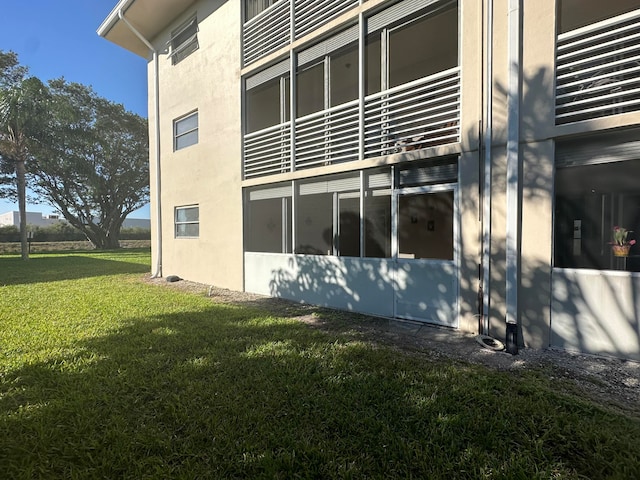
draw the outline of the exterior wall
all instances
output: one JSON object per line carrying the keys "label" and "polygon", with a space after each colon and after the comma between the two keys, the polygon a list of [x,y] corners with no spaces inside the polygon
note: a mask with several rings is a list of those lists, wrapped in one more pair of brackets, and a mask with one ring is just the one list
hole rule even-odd
{"label": "exterior wall", "polygon": [[[249,77],[276,61],[287,60],[290,50],[300,51],[374,11],[394,2],[372,0],[344,13],[304,37],[242,68],[240,33],[242,29],[240,2],[200,1],[182,15],[154,43],[164,49],[171,30],[198,10],[200,49],[175,66],[163,53],[160,57],[163,273],[231,288],[285,296],[292,299],[380,315],[393,315],[393,296],[386,279],[358,275],[372,262],[377,272],[384,271],[387,261],[331,257],[244,253],[242,246],[242,188],[389,165],[403,165],[422,159],[458,155],[459,247],[459,329],[478,333],[478,267],[482,260],[482,195],[484,151],[481,144],[485,102],[492,102],[491,208],[491,258],[489,334],[504,340],[506,309],[507,137],[509,122],[507,107],[509,61],[508,0],[494,0],[492,40],[492,99],[484,98],[484,54],[488,39],[484,30],[488,1],[459,0],[461,96],[460,141],[453,144],[242,180],[241,77]],[[555,108],[556,0],[521,1],[521,40],[518,221],[518,306],[519,344],[540,349],[551,345],[636,358],[639,347],[637,329],[639,288],[636,274],[554,270],[553,259],[555,144],[569,138],[640,125],[640,111],[556,125]],[[200,143],[173,153],[172,120],[198,108]],[[174,207],[198,204],[200,208],[200,236],[196,239],[174,239]],[[312,287],[326,269],[341,272],[331,293],[325,286],[300,290],[297,286],[307,280]],[[280,272],[278,279],[292,287],[286,295],[272,290],[273,272]],[[158,232],[155,202],[152,206],[152,231],[155,239]],[[149,92],[153,92],[154,64],[149,62]],[[152,198],[155,198],[155,165],[151,162]],[[607,293],[607,281],[623,284],[614,292]],[[617,312],[611,323],[602,320],[610,312]],[[621,331],[630,333],[624,342],[617,337]],[[155,120],[150,102],[152,139]],[[383,283],[383,289],[366,288]],[[584,339],[594,333],[599,339]],[[154,265],[158,252],[154,249]]]}
{"label": "exterior wall", "polygon": [[[154,40],[154,45],[162,51],[169,40],[171,31],[197,11],[199,49],[175,65],[164,53],[159,56],[160,101],[162,242],[162,272],[164,276],[174,274],[181,277],[239,290],[243,289],[242,244],[242,201],[240,185],[241,159],[240,80],[240,1],[199,1],[173,23],[164,33]],[[199,118],[199,139],[198,144],[173,152],[173,120],[197,109]],[[174,238],[174,209],[179,206],[199,205],[200,231],[199,238]],[[153,112],[154,64],[149,62],[150,112]],[[157,202],[152,202],[152,237],[157,239]],[[156,168],[151,160],[151,199],[157,196],[155,182]],[[150,132],[153,140],[156,118],[150,113]],[[155,159],[155,146],[151,141],[150,158]],[[157,247],[153,254],[153,266],[157,261]]]}

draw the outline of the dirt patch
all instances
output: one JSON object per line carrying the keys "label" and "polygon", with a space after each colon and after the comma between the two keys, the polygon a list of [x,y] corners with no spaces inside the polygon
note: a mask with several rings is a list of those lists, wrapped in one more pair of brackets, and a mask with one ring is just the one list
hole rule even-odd
{"label": "dirt patch", "polygon": [[590,398],[600,404],[636,417],[640,417],[640,362],[620,360],[615,358],[582,354],[552,349],[537,350],[521,349],[517,355],[491,350],[480,345],[475,336],[453,330],[329,309],[250,293],[234,291],[183,280],[171,283],[161,279],[151,279],[146,276],[144,281],[161,286],[206,296],[213,302],[258,308],[276,316],[297,319],[313,328],[399,349],[414,354],[481,365],[501,371],[534,371],[544,376],[560,391],[577,392]]}

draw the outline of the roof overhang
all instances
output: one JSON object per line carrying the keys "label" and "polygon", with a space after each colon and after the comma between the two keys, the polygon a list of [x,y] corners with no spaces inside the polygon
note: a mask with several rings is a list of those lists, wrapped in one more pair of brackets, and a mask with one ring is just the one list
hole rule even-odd
{"label": "roof overhang", "polygon": [[173,21],[197,0],[119,0],[117,4],[97,30],[98,35],[144,58],[149,58],[149,50],[142,40],[135,35],[119,17],[121,11],[126,18],[140,33],[146,39],[151,41]]}

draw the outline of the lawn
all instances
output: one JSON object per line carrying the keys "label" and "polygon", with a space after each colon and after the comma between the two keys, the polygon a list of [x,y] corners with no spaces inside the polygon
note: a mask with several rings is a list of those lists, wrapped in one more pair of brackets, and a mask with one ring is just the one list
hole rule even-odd
{"label": "lawn", "polygon": [[114,253],[41,254],[24,263],[14,256],[0,256],[0,477],[10,479],[52,478],[211,479],[399,478],[523,478],[640,478],[640,420],[555,390],[552,383],[542,374],[503,372],[400,351],[360,340],[356,335],[321,332],[291,318],[275,318],[260,310],[214,304],[207,297],[142,282],[141,276],[151,268],[147,251],[132,250]]}

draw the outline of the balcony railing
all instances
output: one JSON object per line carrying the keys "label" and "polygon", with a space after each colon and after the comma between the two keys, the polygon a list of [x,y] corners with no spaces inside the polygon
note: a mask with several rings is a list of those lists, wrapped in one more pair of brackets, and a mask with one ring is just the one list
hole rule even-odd
{"label": "balcony railing", "polygon": [[330,21],[343,13],[359,4],[359,0],[279,0],[243,25],[243,59],[245,66],[291,43],[291,10],[293,2],[294,13],[293,28],[295,39],[300,38]]}
{"label": "balcony railing", "polygon": [[368,158],[453,143],[460,141],[460,67],[452,69],[366,97],[364,103],[364,126],[360,124],[360,102],[356,100],[297,119],[294,128],[294,156],[291,151],[291,131],[289,122],[246,135],[244,143],[244,177],[250,178],[301,169],[359,160],[361,146],[364,150],[364,158]]}
{"label": "balcony railing", "polygon": [[296,168],[299,169],[348,161],[357,160],[358,156],[359,136],[359,112],[358,108],[359,102],[355,100],[327,110],[309,115],[296,120],[295,136],[296,144]]}
{"label": "balcony railing", "polygon": [[459,141],[460,95],[460,69],[457,67],[452,69],[369,96],[365,100],[365,157],[370,157],[402,152]]}
{"label": "balcony railing", "polygon": [[291,42],[290,18],[290,0],[280,0],[244,24],[243,28],[244,64],[246,65],[287,45]]}
{"label": "balcony railing", "polygon": [[245,135],[244,140],[244,174],[245,178],[249,178],[286,172],[291,170],[291,123],[287,122],[260,131]]}
{"label": "balcony railing", "polygon": [[640,110],[640,9],[600,22],[558,35],[556,65],[556,125]]}

